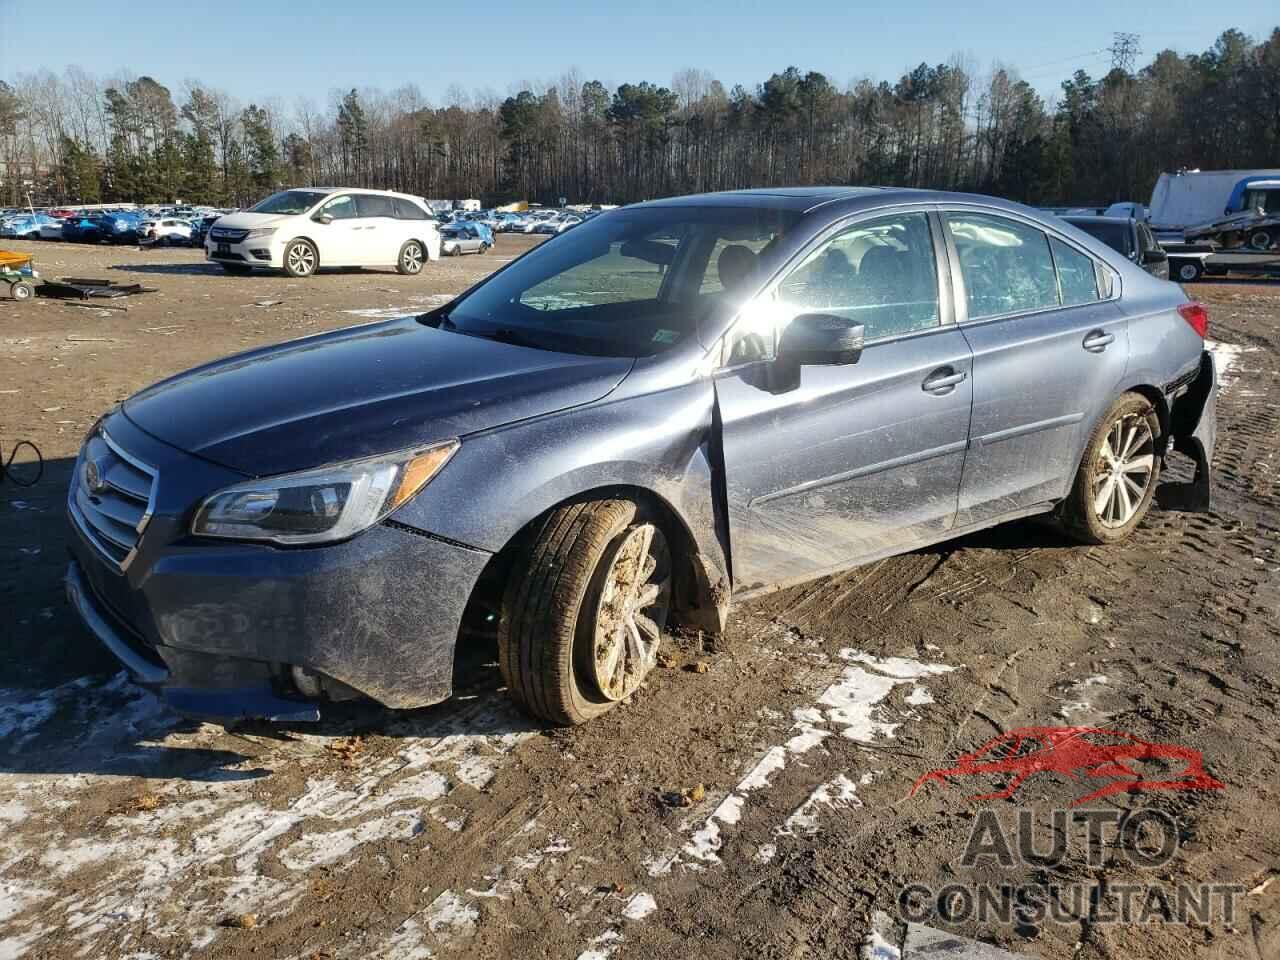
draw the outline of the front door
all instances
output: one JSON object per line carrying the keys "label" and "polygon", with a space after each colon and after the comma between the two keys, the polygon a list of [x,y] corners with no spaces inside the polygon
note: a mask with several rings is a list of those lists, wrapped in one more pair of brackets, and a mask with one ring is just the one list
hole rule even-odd
{"label": "front door", "polygon": [[955,251],[964,295],[957,303],[961,328],[973,352],[973,413],[970,444],[961,491],[958,524],[980,523],[1034,508],[1064,497],[1070,488],[1088,434],[1114,397],[1128,360],[1127,321],[1105,288],[1107,272],[1085,252],[1023,220],[975,211],[951,211],[944,214]]}
{"label": "front door", "polygon": [[318,250],[320,266],[350,266],[361,265],[360,252],[364,221],[360,218],[355,197],[351,195],[339,195],[325,203],[315,216],[327,215],[333,219],[329,223],[317,222],[312,230]]}
{"label": "front door", "polygon": [[[940,538],[954,523],[970,417],[972,381],[969,347],[952,320],[947,284],[940,295],[936,240],[941,226],[929,213],[912,211],[856,221],[819,245],[773,289],[748,307],[728,335],[727,364],[715,380],[722,434],[735,591],[748,591],[793,582]],[[845,365],[806,365],[787,372],[771,356],[782,327],[797,315],[818,312],[856,319],[865,326],[866,345],[858,362]]]}

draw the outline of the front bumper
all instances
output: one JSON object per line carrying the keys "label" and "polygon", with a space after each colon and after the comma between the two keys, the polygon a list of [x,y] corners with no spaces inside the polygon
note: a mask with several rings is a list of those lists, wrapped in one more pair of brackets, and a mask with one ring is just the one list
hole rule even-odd
{"label": "front bumper", "polygon": [[247,238],[238,242],[228,242],[208,235],[204,242],[206,259],[216,262],[239,264],[248,267],[270,268],[277,269],[283,267],[283,245],[274,236],[266,238]]}
{"label": "front bumper", "polygon": [[[456,639],[471,591],[491,555],[384,522],[344,543],[299,549],[196,539],[187,533],[194,504],[235,475],[160,444],[118,413],[105,425],[115,443],[156,469],[155,507],[132,558],[123,569],[103,553],[69,512],[71,563],[67,578],[67,595],[83,623],[135,676],[180,712],[222,719],[250,717],[285,720],[318,719],[317,702],[301,695],[289,677],[295,666],[317,675],[340,699],[354,691],[393,708],[419,707],[450,696]],[[79,462],[72,483],[82,482]]]}

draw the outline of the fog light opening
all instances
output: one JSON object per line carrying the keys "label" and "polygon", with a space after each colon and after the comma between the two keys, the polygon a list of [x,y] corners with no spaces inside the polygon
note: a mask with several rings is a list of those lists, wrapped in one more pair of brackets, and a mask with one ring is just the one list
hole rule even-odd
{"label": "fog light opening", "polygon": [[323,687],[322,680],[320,675],[301,666],[293,665],[290,669],[292,681],[299,692],[308,697],[319,698],[323,695]]}

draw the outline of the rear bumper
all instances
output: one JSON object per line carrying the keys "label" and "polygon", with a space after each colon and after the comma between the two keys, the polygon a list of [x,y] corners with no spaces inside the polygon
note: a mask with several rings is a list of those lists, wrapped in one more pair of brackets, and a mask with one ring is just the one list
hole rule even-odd
{"label": "rear bumper", "polygon": [[[1212,353],[1207,350],[1202,352],[1199,371],[1184,394],[1172,400],[1170,411],[1170,431],[1174,450],[1191,458],[1196,462],[1195,478],[1188,484],[1181,485],[1176,497],[1176,505],[1182,509],[1195,512],[1208,512],[1212,507],[1211,468],[1216,439],[1216,400],[1218,387],[1215,362]],[[1165,491],[1166,503],[1171,491]]]}

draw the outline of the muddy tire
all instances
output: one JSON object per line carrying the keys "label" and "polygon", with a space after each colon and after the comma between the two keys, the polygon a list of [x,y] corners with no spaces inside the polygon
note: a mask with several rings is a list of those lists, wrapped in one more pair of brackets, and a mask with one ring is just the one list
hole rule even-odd
{"label": "muddy tire", "polygon": [[427,257],[426,251],[422,244],[415,240],[411,240],[404,243],[399,252],[396,263],[396,271],[403,275],[416,275],[422,272],[424,262]]}
{"label": "muddy tire", "polygon": [[12,299],[21,301],[30,300],[34,295],[35,290],[33,285],[26,281],[16,281],[11,285],[9,294]]}
{"label": "muddy tire", "polygon": [[1061,515],[1067,532],[1084,543],[1107,544],[1123,540],[1137,527],[1147,513],[1159,478],[1160,458],[1157,453],[1160,437],[1159,419],[1150,401],[1138,393],[1124,393],[1111,407],[1096,427],[1087,445],[1070,494],[1063,506]]}
{"label": "muddy tire", "polygon": [[318,253],[315,247],[307,240],[297,239],[289,243],[286,247],[283,254],[283,269],[290,277],[301,278],[312,276],[318,267]]}
{"label": "muddy tire", "polygon": [[1270,250],[1275,241],[1275,235],[1272,230],[1264,229],[1260,229],[1250,233],[1249,238],[1249,246],[1253,249],[1259,251],[1265,251]]}
{"label": "muddy tire", "polygon": [[512,698],[533,716],[557,725],[577,725],[604,713],[634,693],[654,665],[670,605],[671,557],[663,531],[633,502],[624,499],[577,502],[553,510],[531,529],[505,592],[498,630],[500,668]]}

